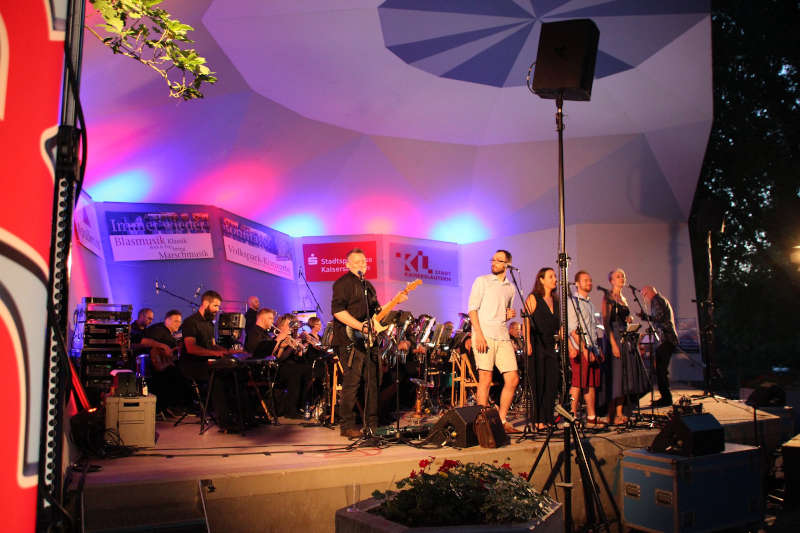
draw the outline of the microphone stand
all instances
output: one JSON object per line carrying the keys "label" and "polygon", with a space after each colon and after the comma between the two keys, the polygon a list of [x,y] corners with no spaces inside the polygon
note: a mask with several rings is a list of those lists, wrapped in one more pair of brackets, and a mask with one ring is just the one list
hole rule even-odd
{"label": "microphone stand", "polygon": [[[588,326],[584,317],[580,312],[580,304],[575,296],[570,296],[570,300],[576,317],[576,333],[579,339],[578,352],[578,357],[581,357],[581,340],[588,350],[589,347],[597,360],[600,352],[597,346],[588,331]],[[585,394],[584,389],[588,391],[588,368],[589,362],[587,357],[586,366],[587,364],[587,381],[583,382],[582,375],[583,362],[581,359],[581,365],[580,390],[579,394]],[[597,423],[598,416],[597,411],[597,396],[595,390],[595,426]],[[565,331],[567,337],[569,337],[569,323]],[[577,400],[580,409],[580,397]],[[580,420],[576,411],[575,416]],[[569,342],[569,338],[567,338],[567,342]]]}
{"label": "microphone stand", "polygon": [[522,321],[521,333],[522,331],[523,352],[525,359],[525,373],[523,381],[523,392],[522,401],[525,408],[525,424],[522,432],[517,438],[517,442],[535,438],[536,434],[532,424],[533,414],[534,398],[531,392],[530,370],[531,368],[530,360],[534,354],[528,354],[527,351],[529,332],[526,331],[525,324],[525,318],[529,319],[529,323],[533,322],[533,317],[528,313],[526,303],[514,272],[515,268],[509,268],[508,271],[516,291],[522,302],[522,310],[520,314]]}
{"label": "microphone stand", "polygon": [[193,310],[196,311],[200,305],[194,301],[177,294],[167,289],[163,282],[160,286],[158,280],[155,280],[155,291],[157,296],[161,291],[180,300],[190,305]]}
{"label": "microphone stand", "polygon": [[315,304],[315,309],[319,314],[320,318],[324,317],[324,313],[312,289],[309,284],[307,278],[304,276],[302,268],[297,271],[299,276],[304,282],[308,292],[311,296]]}
{"label": "microphone stand", "polygon": [[[375,336],[369,304],[369,296],[367,282],[363,274],[359,272],[359,278],[362,284],[365,307],[367,311],[366,328],[366,332],[361,331],[364,335],[364,346],[365,350],[362,371],[366,373],[364,384],[364,408],[362,420],[362,436],[349,445],[346,449],[353,449],[362,446],[369,446],[373,445],[379,447],[383,445],[383,439],[377,437],[368,422],[369,399],[373,391],[369,390],[374,387],[372,376],[373,369],[363,365],[376,365],[374,369],[377,378],[378,366],[378,362],[372,359]],[[349,371],[353,371],[352,367]]]}

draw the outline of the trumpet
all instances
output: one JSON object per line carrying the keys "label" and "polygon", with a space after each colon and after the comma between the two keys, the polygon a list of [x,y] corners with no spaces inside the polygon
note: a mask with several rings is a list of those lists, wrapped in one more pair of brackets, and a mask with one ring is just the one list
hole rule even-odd
{"label": "trumpet", "polygon": [[273,325],[269,327],[269,332],[277,336],[280,332],[279,328]]}

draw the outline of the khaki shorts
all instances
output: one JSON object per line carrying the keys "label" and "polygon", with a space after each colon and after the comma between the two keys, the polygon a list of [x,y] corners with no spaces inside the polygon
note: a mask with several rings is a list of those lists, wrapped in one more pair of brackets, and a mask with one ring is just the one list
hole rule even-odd
{"label": "khaki shorts", "polygon": [[475,352],[475,357],[476,365],[479,370],[492,371],[495,365],[501,373],[504,373],[518,370],[515,352],[511,340],[501,340],[486,338],[488,351],[484,353]]}

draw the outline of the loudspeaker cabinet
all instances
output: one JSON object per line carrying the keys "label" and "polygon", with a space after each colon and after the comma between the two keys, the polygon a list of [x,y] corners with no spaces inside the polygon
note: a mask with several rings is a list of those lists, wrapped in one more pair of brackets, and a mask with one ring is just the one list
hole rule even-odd
{"label": "loudspeaker cabinet", "polygon": [[731,443],[726,443],[724,452],[694,457],[686,457],[637,449],[623,451],[622,464],[622,495],[624,527],[651,532],[689,533],[711,531],[758,523],[763,518],[762,485],[759,448]]}

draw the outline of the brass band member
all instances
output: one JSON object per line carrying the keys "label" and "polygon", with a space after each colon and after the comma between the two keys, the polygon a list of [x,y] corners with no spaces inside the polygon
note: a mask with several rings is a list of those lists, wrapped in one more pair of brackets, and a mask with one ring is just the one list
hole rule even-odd
{"label": "brass band member", "polygon": [[513,306],[515,291],[511,283],[506,278],[506,265],[511,263],[511,253],[505,250],[498,250],[492,257],[490,263],[492,273],[477,277],[473,283],[469,299],[469,315],[472,326],[472,343],[479,375],[477,398],[478,404],[486,406],[488,402],[493,370],[496,365],[503,376],[504,384],[500,397],[499,414],[505,430],[510,433],[519,432],[506,419],[519,379],[517,364],[513,346],[505,323],[515,316]]}
{"label": "brass band member", "polygon": [[264,358],[273,354],[277,344],[275,332],[273,330],[276,311],[268,308],[263,308],[258,311],[255,322],[252,327],[247,330],[245,347],[245,351],[249,353],[255,358]]}
{"label": "brass band member", "polygon": [[283,410],[283,415],[289,418],[302,418],[302,411],[309,399],[312,374],[312,367],[304,356],[304,347],[299,339],[293,335],[293,327],[299,324],[293,314],[284,314],[277,320],[276,325],[278,331],[275,338],[276,344],[273,352],[279,363],[278,381],[285,391]]}

